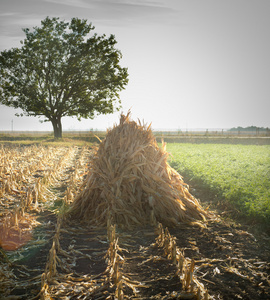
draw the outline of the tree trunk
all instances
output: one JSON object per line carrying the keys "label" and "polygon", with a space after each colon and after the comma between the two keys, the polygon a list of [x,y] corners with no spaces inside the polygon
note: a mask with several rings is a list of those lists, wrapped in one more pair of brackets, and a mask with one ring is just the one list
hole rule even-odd
{"label": "tree trunk", "polygon": [[54,132],[54,138],[62,138],[62,129],[61,118],[55,118],[51,120],[53,126]]}

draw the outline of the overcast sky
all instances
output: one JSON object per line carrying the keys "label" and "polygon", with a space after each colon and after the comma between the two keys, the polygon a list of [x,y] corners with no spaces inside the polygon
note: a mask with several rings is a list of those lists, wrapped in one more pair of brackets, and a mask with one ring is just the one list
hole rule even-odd
{"label": "overcast sky", "polygon": [[[47,16],[60,18],[67,21],[74,17],[84,18],[93,24],[97,34],[116,35],[117,45],[123,55],[121,66],[128,67],[129,83],[121,95],[122,104],[124,113],[131,109],[133,119],[140,119],[152,124],[153,129],[227,128],[251,125],[270,128],[270,0],[150,0],[146,1],[136,0],[0,0],[0,51],[14,47],[20,47],[20,42],[25,36],[21,28],[40,26],[40,22]],[[52,130],[51,123],[41,124],[37,118],[27,117],[19,118],[14,115],[17,111],[13,109],[0,106],[0,130],[11,130],[12,126],[14,130]],[[112,115],[100,116],[93,120],[84,120],[80,122],[66,117],[63,121],[63,130],[84,129],[106,129],[119,121],[119,113]]]}

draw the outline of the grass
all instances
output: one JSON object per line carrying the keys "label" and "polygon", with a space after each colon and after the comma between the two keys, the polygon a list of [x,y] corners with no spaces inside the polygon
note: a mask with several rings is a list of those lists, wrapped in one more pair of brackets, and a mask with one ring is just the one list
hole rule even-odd
{"label": "grass", "polygon": [[251,145],[191,144],[167,144],[167,149],[172,155],[170,162],[173,167],[181,174],[185,174],[190,178],[201,182],[203,187],[208,189],[216,193],[230,203],[244,215],[255,222],[270,223],[270,145],[261,146]]}

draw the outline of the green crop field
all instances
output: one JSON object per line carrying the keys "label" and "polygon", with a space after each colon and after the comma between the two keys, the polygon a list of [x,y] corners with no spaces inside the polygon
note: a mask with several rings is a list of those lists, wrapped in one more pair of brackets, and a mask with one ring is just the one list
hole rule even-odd
{"label": "green crop field", "polygon": [[169,143],[166,150],[171,154],[170,163],[180,174],[187,176],[192,179],[200,181],[204,187],[209,189],[215,192],[224,199],[231,203],[245,215],[254,220],[264,222],[270,222],[270,145],[260,146],[253,145],[205,144],[178,144]]}

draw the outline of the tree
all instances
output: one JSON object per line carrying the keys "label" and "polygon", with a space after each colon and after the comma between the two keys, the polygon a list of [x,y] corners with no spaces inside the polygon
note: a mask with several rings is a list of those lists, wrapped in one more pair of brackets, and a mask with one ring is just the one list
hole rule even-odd
{"label": "tree", "polygon": [[128,75],[127,68],[122,68],[119,63],[122,56],[120,51],[115,48],[116,42],[114,35],[107,37],[105,35],[89,34],[94,28],[90,22],[73,17],[70,22],[59,21],[59,18],[47,18],[41,22],[42,27],[34,27],[32,32],[27,28],[23,30],[26,35],[21,48],[13,48],[0,53],[0,104],[16,108],[21,108],[24,112],[19,115],[45,117],[45,121],[52,122],[55,138],[62,137],[62,131],[61,118],[65,116],[75,117],[79,120],[83,118],[94,118],[96,114],[103,114],[112,113],[120,108],[119,92],[123,89],[128,82]]}

